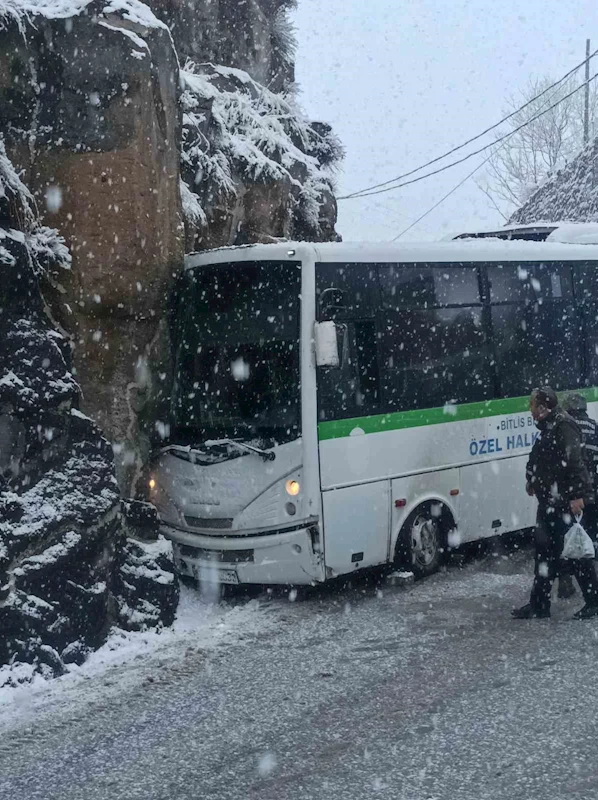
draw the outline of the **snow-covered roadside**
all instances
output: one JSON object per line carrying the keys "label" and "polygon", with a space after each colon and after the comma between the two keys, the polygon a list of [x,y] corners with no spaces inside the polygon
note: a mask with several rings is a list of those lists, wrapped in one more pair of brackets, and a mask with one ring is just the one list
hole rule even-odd
{"label": "snow-covered roadside", "polygon": [[174,668],[190,655],[204,654],[207,658],[219,646],[266,633],[275,623],[277,605],[253,600],[239,605],[213,604],[202,598],[196,591],[182,586],[180,604],[174,627],[165,630],[131,633],[118,630],[113,631],[104,646],[90,656],[82,666],[71,665],[64,676],[49,681],[37,675],[31,682],[15,686],[10,684],[30,677],[30,667],[23,665],[12,669],[7,667],[0,669],[0,733],[39,724],[41,715],[57,715],[88,710],[92,705],[167,676],[168,670]]}
{"label": "snow-covered roadside", "polygon": [[[183,585],[175,626],[162,632],[130,633],[114,631],[104,646],[90,656],[81,667],[71,665],[66,676],[48,681],[36,676],[33,682],[16,687],[1,685],[10,677],[17,679],[18,671],[0,670],[0,742],[3,733],[33,733],[65,718],[92,717],[94,710],[118,702],[126,703],[129,695],[141,691],[152,692],[153,688],[212,667],[212,661],[230,645],[248,645],[287,628],[289,617],[294,621],[292,639],[301,652],[309,650],[312,659],[316,659],[318,642],[327,642],[322,672],[347,646],[347,641],[336,642],[334,633],[339,624],[339,611],[348,618],[361,609],[360,601],[374,590],[362,587],[315,595],[310,603],[293,603],[294,595],[278,599],[216,604]],[[528,553],[523,552],[513,558],[492,562],[476,561],[461,569],[449,570],[418,583],[407,591],[391,587],[375,592],[381,608],[391,607],[393,619],[391,636],[386,615],[371,614],[372,608],[367,603],[362,610],[368,609],[367,641],[394,641],[400,633],[407,640],[415,634],[422,644],[432,635],[432,643],[457,614],[461,627],[476,626],[487,605],[517,597],[523,601],[529,589],[531,570]],[[571,614],[558,607],[556,616]]]}

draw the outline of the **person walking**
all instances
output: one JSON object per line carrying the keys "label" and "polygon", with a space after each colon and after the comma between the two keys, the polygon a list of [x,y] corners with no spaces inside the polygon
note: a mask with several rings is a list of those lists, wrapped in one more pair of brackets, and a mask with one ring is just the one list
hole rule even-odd
{"label": "person walking", "polygon": [[[526,492],[538,500],[537,521],[534,536],[536,550],[534,580],[529,603],[513,611],[512,616],[517,619],[550,618],[551,591],[553,582],[558,574],[565,535],[575,517],[583,513],[584,507],[594,501],[594,489],[582,453],[581,433],[577,424],[558,404],[556,393],[549,386],[532,391],[530,399],[530,410],[540,434],[531,451],[526,470]],[[572,560],[572,568],[583,594],[585,605],[574,616],[577,620],[598,616],[598,580],[593,559]]]}
{"label": "person walking", "polygon": [[563,400],[562,407],[575,421],[580,429],[582,441],[582,452],[594,489],[594,502],[586,505],[584,510],[582,522],[583,526],[594,542],[598,543],[598,506],[596,500],[598,500],[598,423],[587,414],[587,400],[579,393],[570,393]]}
{"label": "person walking", "polygon": [[[562,407],[576,422],[580,429],[582,441],[582,453],[594,487],[594,502],[585,506],[582,521],[583,526],[594,542],[598,543],[598,508],[597,504],[598,494],[598,424],[587,415],[587,403],[584,397],[578,393],[570,393],[563,400]],[[560,565],[558,581],[558,599],[566,599],[574,596],[576,592],[573,582],[572,565],[566,560],[562,560]]]}

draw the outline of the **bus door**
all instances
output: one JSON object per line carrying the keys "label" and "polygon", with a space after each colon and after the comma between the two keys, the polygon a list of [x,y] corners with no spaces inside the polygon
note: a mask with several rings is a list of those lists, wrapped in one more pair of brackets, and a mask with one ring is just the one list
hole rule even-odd
{"label": "bus door", "polygon": [[380,382],[375,315],[378,301],[377,265],[353,264],[317,264],[318,321],[334,320],[337,328],[340,362],[339,368],[323,368],[318,371],[319,448],[326,566],[335,574],[343,574],[361,567],[387,563],[390,523],[390,482],[381,478],[376,465],[377,433],[366,434],[359,421],[380,411]]}

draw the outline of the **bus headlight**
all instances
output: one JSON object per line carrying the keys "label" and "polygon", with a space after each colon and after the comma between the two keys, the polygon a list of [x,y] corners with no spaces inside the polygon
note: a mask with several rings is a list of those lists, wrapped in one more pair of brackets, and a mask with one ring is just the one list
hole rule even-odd
{"label": "bus headlight", "polygon": [[149,487],[150,490],[154,490],[156,487],[156,481],[152,476],[149,481],[148,483]]}
{"label": "bus headlight", "polygon": [[286,483],[286,490],[289,495],[293,497],[297,496],[300,491],[300,485],[298,481],[294,480],[288,480]]}

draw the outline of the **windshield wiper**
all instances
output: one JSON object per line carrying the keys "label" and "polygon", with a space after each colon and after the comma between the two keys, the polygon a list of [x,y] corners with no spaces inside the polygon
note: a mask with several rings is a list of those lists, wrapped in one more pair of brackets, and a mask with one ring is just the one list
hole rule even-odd
{"label": "windshield wiper", "polygon": [[[159,451],[161,453],[176,452],[182,453],[188,455],[192,452],[192,449],[190,446],[186,446],[171,444],[160,448]],[[199,451],[193,451],[197,453]]]}
{"label": "windshield wiper", "polygon": [[200,450],[193,448],[189,445],[185,446],[172,444],[163,447],[158,451],[160,454],[164,453],[172,453],[193,463],[203,463],[200,459],[205,459],[207,455],[206,453]]}
{"label": "windshield wiper", "polygon": [[[277,457],[273,451],[261,449],[244,443],[229,439],[222,439],[220,440],[209,440],[202,443],[201,446],[209,450],[224,445],[232,446],[243,451],[253,453],[260,456],[264,461],[273,461]],[[209,455],[204,451],[194,448],[189,445],[186,446],[171,444],[160,449],[159,453],[174,453],[189,460],[199,459],[209,457]]]}
{"label": "windshield wiper", "polygon": [[224,439],[216,442],[207,442],[203,443],[208,447],[217,444],[227,444],[258,455],[265,461],[275,461],[276,455],[273,451],[261,449],[244,443],[229,439]]}

